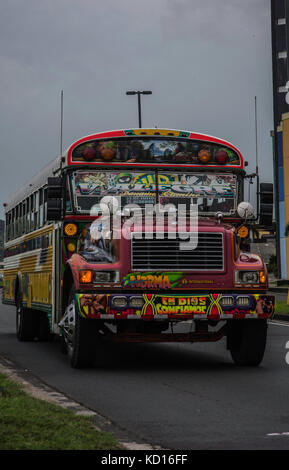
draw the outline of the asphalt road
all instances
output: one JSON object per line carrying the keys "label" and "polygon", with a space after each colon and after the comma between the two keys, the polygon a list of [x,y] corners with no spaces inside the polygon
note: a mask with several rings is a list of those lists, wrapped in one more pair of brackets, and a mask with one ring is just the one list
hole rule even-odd
{"label": "asphalt road", "polygon": [[77,370],[71,369],[66,356],[61,355],[59,343],[20,343],[15,338],[15,308],[0,305],[0,356],[4,356],[46,383],[86,406],[96,411],[111,422],[106,428],[113,431],[118,437],[137,442],[146,442],[167,449],[185,450],[196,449],[289,449],[289,367],[285,360],[286,344],[289,339],[289,326],[281,323],[270,324],[267,348],[262,366],[255,368],[238,368],[232,362],[224,341],[214,344],[153,344],[116,346],[107,353],[107,365],[101,369]]}

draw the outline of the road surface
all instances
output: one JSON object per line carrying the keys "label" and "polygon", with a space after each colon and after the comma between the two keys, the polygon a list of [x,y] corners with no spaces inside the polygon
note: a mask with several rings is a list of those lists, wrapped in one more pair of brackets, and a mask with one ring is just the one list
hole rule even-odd
{"label": "road surface", "polygon": [[0,355],[16,363],[19,367],[78,402],[96,411],[110,422],[105,428],[115,433],[118,438],[157,445],[162,448],[174,450],[207,449],[289,449],[289,365],[285,360],[288,350],[286,344],[289,339],[289,326],[280,322],[270,323],[267,349],[262,365],[257,368],[238,368],[232,362],[224,341],[210,344],[136,344],[115,346],[107,355],[107,365],[100,369],[75,370],[70,368],[67,358],[61,354],[59,342],[45,343],[36,342],[28,343],[18,343],[15,334],[15,308],[0,305]]}

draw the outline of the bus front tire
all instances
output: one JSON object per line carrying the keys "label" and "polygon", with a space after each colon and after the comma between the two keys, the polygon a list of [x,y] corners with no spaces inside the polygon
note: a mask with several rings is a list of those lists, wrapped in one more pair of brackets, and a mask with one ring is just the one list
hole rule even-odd
{"label": "bus front tire", "polygon": [[70,325],[70,332],[68,337],[67,335],[65,340],[67,353],[71,367],[76,368],[80,368],[91,367],[95,358],[97,334],[95,323],[93,320],[86,319],[81,317],[76,310],[74,296],[75,292],[73,287],[69,295],[69,304],[74,320]]}
{"label": "bus front tire", "polygon": [[228,330],[227,334],[228,338],[228,349],[229,349],[233,360],[236,365],[243,366],[257,366],[262,362],[266,346],[267,332],[267,319],[245,319],[243,320],[232,320],[228,325]]}
{"label": "bus front tire", "polygon": [[68,348],[68,354],[70,361],[71,366],[74,368],[79,368],[92,367],[94,359],[96,350],[95,346],[96,340],[96,333],[93,321],[82,318],[77,314],[76,315],[74,338],[74,342],[72,348]]}

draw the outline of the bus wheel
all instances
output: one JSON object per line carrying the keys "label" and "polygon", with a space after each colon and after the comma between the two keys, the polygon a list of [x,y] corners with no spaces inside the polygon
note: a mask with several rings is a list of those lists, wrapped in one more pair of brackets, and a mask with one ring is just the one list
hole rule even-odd
{"label": "bus wheel", "polygon": [[227,335],[228,345],[233,361],[238,365],[243,366],[258,366],[262,361],[264,354],[266,345],[267,333],[267,319],[246,319],[244,320],[232,320],[228,325],[228,331]]}
{"label": "bus wheel", "polygon": [[66,345],[67,352],[70,363],[73,368],[82,368],[91,366],[93,362],[95,354],[96,334],[95,322],[92,320],[82,318],[77,313],[75,308],[74,289],[72,288],[69,295],[69,302],[64,315],[62,324],[63,330],[63,334]]}
{"label": "bus wheel", "polygon": [[17,337],[19,341],[33,341],[37,333],[37,319],[35,311],[31,309],[23,308],[21,298],[18,297],[16,303],[16,331]]}

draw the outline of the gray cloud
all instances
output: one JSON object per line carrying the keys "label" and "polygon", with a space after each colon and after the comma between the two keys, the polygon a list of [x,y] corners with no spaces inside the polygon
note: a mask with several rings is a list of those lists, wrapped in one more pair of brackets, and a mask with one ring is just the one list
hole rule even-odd
{"label": "gray cloud", "polygon": [[[217,1],[205,0],[201,1],[181,0],[168,0],[168,9],[166,10],[165,21],[166,29],[168,36],[174,36],[176,40],[181,40],[185,37],[190,38],[194,38],[199,42],[208,42],[214,40],[216,45],[223,43],[231,43],[242,41],[247,36],[255,37],[264,33],[264,27],[267,23],[269,2],[265,0],[254,0],[250,2],[241,0],[227,0]],[[170,26],[174,24],[174,29]]]}
{"label": "gray cloud", "polygon": [[127,88],[152,89],[154,95],[143,98],[143,125],[188,129],[219,136],[231,141],[242,151],[253,169],[255,148],[254,131],[254,95],[258,96],[259,138],[262,178],[272,179],[272,146],[269,134],[272,124],[272,110],[270,0],[147,0],[141,3],[130,0],[40,0],[2,0],[0,7],[0,101],[2,118],[0,123],[2,172],[0,198],[1,202],[59,152],[60,91],[64,88],[64,142],[65,146],[82,136],[96,131],[137,126],[136,98],[124,95]]}

